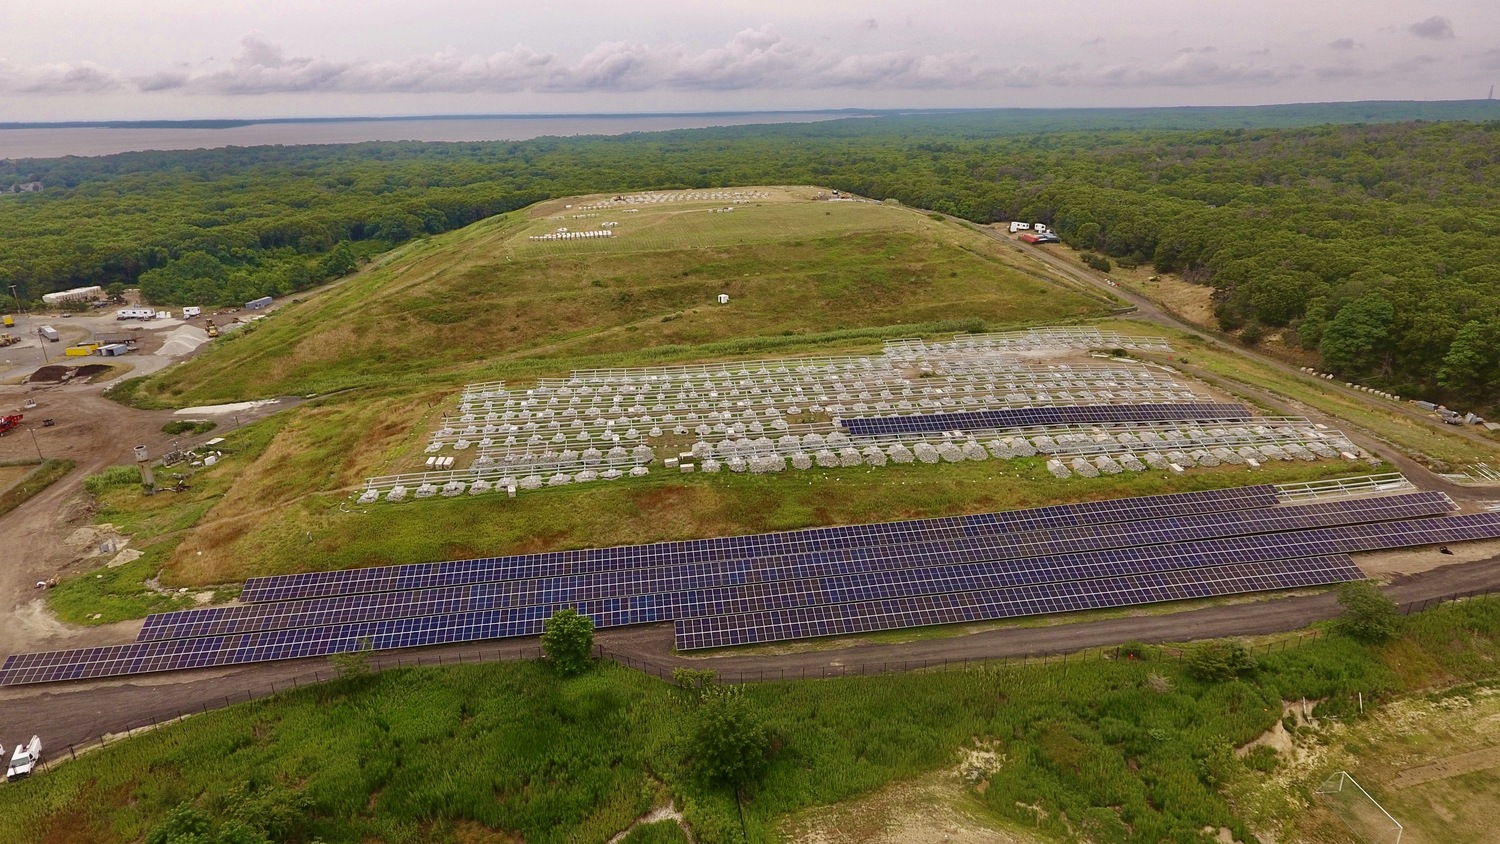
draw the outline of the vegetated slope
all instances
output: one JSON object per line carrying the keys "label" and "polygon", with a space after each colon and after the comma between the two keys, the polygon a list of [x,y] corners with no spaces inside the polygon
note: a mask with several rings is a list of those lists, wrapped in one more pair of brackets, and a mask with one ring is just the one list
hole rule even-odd
{"label": "vegetated slope", "polygon": [[[814,344],[866,329],[863,342],[945,324],[950,329],[1060,320],[1104,313],[1103,304],[1016,270],[998,243],[962,225],[875,203],[813,202],[811,190],[774,191],[770,197],[723,213],[724,202],[678,203],[577,221],[559,200],[410,245],[322,295],[291,304],[261,323],[227,336],[198,358],[151,378],[143,393],[176,403],[324,392],[355,386],[434,383],[562,373],[576,366],[649,363],[656,359],[721,356],[760,348]],[[579,231],[605,221],[620,222],[612,239],[548,242],[528,239],[570,224]],[[730,294],[730,305],[716,304],[719,293]]]}
{"label": "vegetated slope", "polygon": [[[1284,701],[1309,699],[1316,718],[1354,724],[1405,693],[1491,676],[1500,644],[1500,601],[1480,600],[1442,606],[1404,621],[1401,636],[1386,645],[1364,645],[1339,635],[1253,651],[1249,664],[1223,668],[1159,646],[1126,646],[1118,659],[1095,654],[1061,663],[825,680],[771,682],[740,687],[744,708],[770,732],[770,759],[764,775],[735,794],[694,774],[691,735],[700,716],[691,699],[655,679],[611,664],[566,681],[536,662],[395,670],[365,679],[311,687],[183,720],[0,789],[0,813],[17,820],[12,841],[136,842],[184,803],[226,820],[262,806],[252,823],[283,822],[282,839],[342,842],[448,840],[467,822],[532,841],[604,841],[670,792],[704,843],[771,840],[781,819],[800,808],[835,803],[957,762],[960,747],[986,750],[994,760],[974,768],[973,805],[989,821],[1015,824],[1056,840],[1111,844],[1204,840],[1200,830],[1228,828],[1238,841],[1253,841],[1252,831],[1279,821],[1286,841],[1316,830],[1295,815],[1329,770],[1298,766],[1282,779],[1291,796],[1236,810],[1220,789],[1237,793],[1291,761],[1264,752],[1240,758],[1232,751],[1276,724]],[[1327,728],[1326,741],[1339,741],[1339,728]]]}

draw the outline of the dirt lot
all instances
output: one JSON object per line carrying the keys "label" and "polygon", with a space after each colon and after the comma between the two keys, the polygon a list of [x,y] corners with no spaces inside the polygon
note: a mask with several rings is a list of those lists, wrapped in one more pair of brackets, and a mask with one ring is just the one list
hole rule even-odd
{"label": "dirt lot", "polygon": [[[45,456],[67,458],[78,464],[72,473],[0,520],[0,535],[7,537],[6,552],[7,565],[0,567],[0,654],[130,641],[139,622],[118,626],[74,628],[61,625],[48,613],[34,584],[93,565],[87,558],[96,548],[66,542],[77,529],[93,524],[93,511],[82,489],[83,479],[109,466],[133,463],[133,446],[145,445],[151,455],[161,455],[175,438],[161,432],[161,426],[177,417],[170,411],[141,411],[114,403],[101,395],[105,385],[89,384],[82,379],[65,383],[0,385],[0,408],[20,408],[25,398],[37,401],[37,408],[27,409],[21,426],[0,439],[0,461],[35,458],[38,445]],[[238,414],[241,425],[277,411],[282,405],[269,405]],[[55,419],[54,427],[40,427],[42,417]],[[12,483],[7,474],[0,476],[0,483]]]}

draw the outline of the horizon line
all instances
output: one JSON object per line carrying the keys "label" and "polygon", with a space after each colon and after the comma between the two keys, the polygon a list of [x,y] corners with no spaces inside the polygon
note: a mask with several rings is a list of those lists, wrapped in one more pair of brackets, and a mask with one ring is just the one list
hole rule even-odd
{"label": "horizon line", "polygon": [[383,115],[249,117],[245,118],[159,118],[50,121],[0,121],[0,130],[86,128],[223,129],[268,124],[315,123],[399,122],[445,120],[610,119],[633,119],[663,117],[719,117],[767,115],[849,115],[895,116],[918,114],[950,114],[1006,111],[1052,113],[1100,111],[1166,111],[1285,108],[1290,107],[1401,104],[1468,104],[1500,101],[1484,98],[1442,100],[1399,99],[1265,103],[1253,105],[1084,106],[1014,106],[865,108],[853,107],[805,109],[750,109],[702,111],[479,113]]}

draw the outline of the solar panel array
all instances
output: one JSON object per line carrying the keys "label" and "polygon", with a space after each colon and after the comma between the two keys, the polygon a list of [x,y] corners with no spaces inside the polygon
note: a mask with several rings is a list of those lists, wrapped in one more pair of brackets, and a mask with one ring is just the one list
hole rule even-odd
{"label": "solar panel array", "polygon": [[953,413],[942,413],[844,419],[840,422],[850,436],[861,437],[891,434],[1000,429],[1039,426],[1140,421],[1232,419],[1245,419],[1252,415],[1244,405],[1230,403],[1195,402],[1170,404],[1096,405],[1057,406]]}
{"label": "solar panel array", "polygon": [[[1441,514],[1451,510],[1451,502],[1441,493],[1419,493],[1388,498],[1182,516],[1134,522],[1073,526],[1038,532],[979,535],[970,528],[933,529],[920,540],[870,546],[822,541],[768,548],[744,557],[685,563],[664,559],[652,567],[583,574],[562,565],[530,568],[527,578],[219,607],[150,616],[139,637],[143,641],[317,625],[509,606],[572,604],[651,594],[681,593],[668,604],[654,604],[670,618],[722,611],[716,607],[741,597],[757,598],[769,593],[808,593],[810,601],[890,580],[890,571],[906,569],[904,579],[945,583],[957,576],[974,578],[992,574],[1013,581],[1031,576],[1039,564],[1050,577],[1065,572],[1067,580],[1098,575],[1100,562],[1079,557],[1044,556],[1241,535]],[[1102,565],[1177,568],[1185,558],[1170,549]]]}
{"label": "solar panel array", "polygon": [[1362,576],[1344,555],[1357,551],[1500,536],[1500,513],[1442,518],[1454,505],[1442,494],[1425,493],[1278,507],[1274,487],[1262,486],[944,518],[741,537],[263,578],[247,584],[245,605],[162,614],[148,619],[136,644],[13,656],[0,669],[0,686],[326,655],[368,646],[380,650],[536,634],[555,610],[568,606],[589,614],[600,627],[674,620],[678,648],[687,649],[1110,606],[1340,582]]}
{"label": "solar panel array", "polygon": [[304,573],[247,579],[239,600],[248,603],[451,585],[512,577],[534,577],[556,565],[570,566],[570,570],[598,571],[653,566],[663,561],[694,562],[776,553],[778,548],[807,547],[809,543],[831,542],[843,547],[897,543],[915,532],[950,529],[1016,532],[1085,524],[1132,521],[1195,513],[1270,507],[1278,502],[1276,487],[1268,484],[1225,489],[1057,505],[1014,511],[751,535],[443,562]]}

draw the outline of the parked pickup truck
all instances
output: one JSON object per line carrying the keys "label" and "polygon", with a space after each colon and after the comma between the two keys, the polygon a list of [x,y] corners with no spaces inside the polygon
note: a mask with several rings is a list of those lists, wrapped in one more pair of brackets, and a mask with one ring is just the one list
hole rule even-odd
{"label": "parked pickup truck", "polygon": [[38,736],[33,736],[27,745],[17,745],[10,760],[6,776],[7,781],[15,781],[29,776],[40,759],[42,748],[41,742]]}

